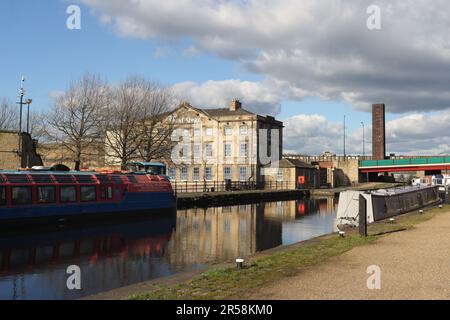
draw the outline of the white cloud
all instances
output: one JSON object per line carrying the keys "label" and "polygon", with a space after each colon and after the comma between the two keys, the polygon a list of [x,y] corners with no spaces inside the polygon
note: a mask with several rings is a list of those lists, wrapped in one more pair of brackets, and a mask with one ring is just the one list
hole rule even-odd
{"label": "white cloud", "polygon": [[[281,1],[259,0],[164,0],[81,0],[84,4],[92,8],[102,22],[110,26],[121,36],[155,40],[171,40],[190,39],[193,47],[185,49],[184,54],[207,52],[234,61],[253,73],[261,76],[264,80],[257,82],[235,80],[209,81],[200,84],[188,82],[175,85],[176,89],[195,105],[202,107],[224,107],[232,97],[240,98],[249,109],[256,112],[276,114],[283,99],[300,100],[307,96],[314,96],[326,100],[341,100],[351,103],[354,108],[368,111],[373,102],[386,102],[388,112],[402,113],[415,112],[388,124],[388,151],[410,153],[420,150],[432,153],[448,152],[448,127],[436,116],[419,115],[423,111],[441,111],[440,116],[446,118],[450,107],[450,93],[448,89],[450,71],[450,2],[443,0],[377,0],[376,4],[381,7],[382,31],[369,31],[366,26],[367,6],[374,4],[372,0],[353,1],[341,0],[285,0]],[[294,135],[287,135],[286,148],[311,153],[320,153],[328,149],[343,149],[338,124],[324,122],[323,118],[298,117],[289,119],[286,133],[293,129]],[[361,153],[358,133],[351,133],[349,139],[349,151]],[[307,121],[316,121],[335,134],[330,136],[321,132]],[[306,135],[304,140],[296,139],[297,135]]]}
{"label": "white cloud", "polygon": [[[387,122],[386,127],[387,152],[402,155],[433,155],[450,154],[450,144],[446,142],[450,140],[450,109],[429,115],[415,113]],[[286,152],[292,152],[315,155],[321,154],[325,151],[330,151],[339,154],[343,154],[343,124],[330,122],[323,115],[298,115],[285,120],[285,127],[284,147]],[[348,154],[361,155],[363,150],[362,127],[357,130],[347,133],[346,148]],[[372,127],[365,125],[366,155],[371,154]]]}
{"label": "white cloud", "polygon": [[262,75],[269,80],[289,83],[290,87],[313,96],[350,102],[358,109],[370,110],[370,103],[384,101],[392,112],[427,110],[441,110],[450,107],[450,93],[446,92],[450,77],[450,36],[448,32],[450,20],[446,13],[450,11],[450,2],[442,0],[429,1],[421,0],[380,0],[375,3],[381,7],[382,31],[369,31],[366,26],[367,15],[366,10],[374,1],[316,0],[289,0],[279,1],[257,0],[240,1],[192,0],[167,0],[162,2],[155,0],[81,0],[84,4],[92,8],[102,22],[112,26],[119,35],[147,39],[192,39],[193,45],[184,52],[188,54],[203,50],[244,64],[249,70]]}
{"label": "white cloud", "polygon": [[192,82],[185,82],[176,84],[173,89],[181,99],[189,102],[194,106],[201,108],[226,108],[234,97],[238,99],[243,103],[243,108],[261,115],[275,115],[279,113],[281,105],[281,101],[277,89],[273,87],[268,83],[243,81],[237,80],[226,80],[224,81],[209,81],[199,84]]}

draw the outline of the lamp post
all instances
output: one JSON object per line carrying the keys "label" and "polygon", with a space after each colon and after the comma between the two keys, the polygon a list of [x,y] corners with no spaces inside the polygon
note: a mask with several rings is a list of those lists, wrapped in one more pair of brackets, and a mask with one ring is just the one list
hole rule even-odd
{"label": "lamp post", "polygon": [[364,122],[361,122],[361,123],[363,130],[363,161],[365,158],[365,126]]}
{"label": "lamp post", "polygon": [[[28,123],[29,121],[29,106],[33,100],[29,99],[27,99],[25,103],[24,100],[25,93],[24,86],[25,78],[26,77],[22,76],[21,81],[21,83],[19,91],[19,102],[16,103],[20,105],[19,114],[19,127],[18,134],[19,138],[18,147],[18,152],[20,164],[20,167],[23,167],[22,160],[22,155],[23,157],[22,150],[22,123],[23,109],[23,105],[28,104]],[[27,124],[27,134],[29,130],[28,126]]]}

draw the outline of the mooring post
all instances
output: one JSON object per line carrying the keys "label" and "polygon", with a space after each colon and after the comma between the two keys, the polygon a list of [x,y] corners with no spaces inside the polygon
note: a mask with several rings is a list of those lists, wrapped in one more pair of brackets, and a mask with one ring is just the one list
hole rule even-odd
{"label": "mooring post", "polygon": [[363,195],[360,195],[359,198],[359,232],[362,237],[367,237],[367,202]]}

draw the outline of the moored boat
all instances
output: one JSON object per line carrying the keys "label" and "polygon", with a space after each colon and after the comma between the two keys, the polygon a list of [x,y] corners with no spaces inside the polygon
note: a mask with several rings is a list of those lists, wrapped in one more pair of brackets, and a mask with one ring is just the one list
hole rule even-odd
{"label": "moored boat", "polygon": [[149,213],[166,209],[174,209],[176,205],[176,199],[170,181],[164,176],[141,173],[106,172],[67,172],[35,171],[12,172],[0,171],[0,226],[10,222],[36,222],[69,220],[108,217],[112,215],[119,215],[123,217],[138,213]]}
{"label": "moored boat", "polygon": [[339,224],[358,225],[359,209],[359,198],[361,194],[366,200],[367,214],[367,222],[371,223],[389,218],[440,203],[439,190],[438,186],[408,186],[401,188],[385,189],[367,192],[357,191],[345,191],[340,193],[337,217]]}

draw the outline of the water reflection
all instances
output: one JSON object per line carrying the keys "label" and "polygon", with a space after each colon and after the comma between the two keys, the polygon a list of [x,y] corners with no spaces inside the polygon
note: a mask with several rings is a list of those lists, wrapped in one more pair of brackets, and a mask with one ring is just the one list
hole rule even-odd
{"label": "water reflection", "polygon": [[[260,251],[308,239],[335,231],[335,214],[336,204],[334,199],[310,199],[294,201],[278,202],[215,208],[182,210],[162,218],[79,228],[56,230],[18,236],[0,235],[0,299],[72,299],[172,274],[185,270],[191,270],[215,262],[220,262],[248,256]],[[73,264],[80,265],[82,272],[82,291],[70,291],[66,289],[66,268]]]}

